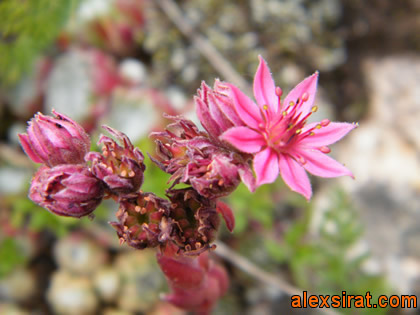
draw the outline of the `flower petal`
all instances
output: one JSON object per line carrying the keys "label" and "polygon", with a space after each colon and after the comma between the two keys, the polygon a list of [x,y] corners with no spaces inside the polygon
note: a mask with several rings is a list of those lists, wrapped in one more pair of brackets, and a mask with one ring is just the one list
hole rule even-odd
{"label": "flower petal", "polygon": [[334,177],[343,176],[348,175],[346,176],[354,177],[351,171],[338,162],[332,158],[316,149],[310,149],[308,150],[299,150],[298,154],[304,158],[306,162],[303,166],[306,170],[312,174],[317,176],[329,178]]}
{"label": "flower petal", "polygon": [[304,168],[296,161],[288,155],[283,154],[279,156],[279,166],[281,175],[284,181],[292,190],[301,194],[308,200],[311,198],[312,192],[311,184],[307,175]]}
{"label": "flower petal", "polygon": [[194,97],[194,99],[196,107],[196,114],[202,125],[205,129],[211,136],[215,137],[219,136],[221,132],[220,128],[217,124],[212,118],[208,108],[204,102],[204,101],[197,97]]}
{"label": "flower petal", "polygon": [[228,142],[234,146],[234,147],[243,152],[250,153],[254,153],[260,151],[262,146],[266,144],[264,137],[259,133],[247,127],[235,127],[231,128],[222,134],[220,138]]}
{"label": "flower petal", "polygon": [[277,153],[270,148],[266,148],[266,149],[256,154],[253,161],[253,166],[256,174],[257,180],[257,187],[263,184],[270,183],[275,181],[279,174],[279,169],[278,158]]}
{"label": "flower petal", "polygon": [[[313,129],[314,135],[312,136],[308,136],[300,141],[298,145],[303,145],[307,147],[316,147],[329,145],[338,141],[353,129],[357,127],[357,124],[336,122],[331,122],[326,126],[319,129]],[[305,126],[302,131],[302,135],[307,130],[314,128],[314,127],[320,123],[312,123]]]}
{"label": "flower petal", "polygon": [[262,110],[264,105],[267,105],[269,109],[273,114],[277,112],[278,108],[278,97],[275,92],[275,84],[268,67],[264,59],[259,55],[260,63],[254,78],[254,83],[253,87],[255,99]]}
{"label": "flower petal", "polygon": [[304,102],[299,110],[303,116],[310,112],[315,99],[316,92],[318,79],[318,72],[315,72],[314,74],[306,78],[290,91],[284,100],[282,109],[283,111],[287,105],[291,102],[295,102],[302,97],[303,93],[308,93],[308,100]]}
{"label": "flower petal", "polygon": [[243,122],[247,125],[252,128],[257,129],[259,124],[263,122],[258,106],[247,96],[239,89],[235,86],[229,83],[226,84],[229,86],[229,94],[233,101],[236,111]]}

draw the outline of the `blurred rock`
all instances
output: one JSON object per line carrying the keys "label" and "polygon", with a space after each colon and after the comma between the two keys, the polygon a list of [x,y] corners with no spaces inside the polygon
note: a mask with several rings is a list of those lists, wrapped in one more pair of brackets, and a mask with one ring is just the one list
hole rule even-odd
{"label": "blurred rock", "polygon": [[16,305],[7,303],[1,303],[0,301],[0,314],[5,315],[29,315],[30,313],[21,309]]}
{"label": "blurred rock", "polygon": [[396,56],[367,60],[364,64],[364,70],[370,93],[369,115],[366,121],[361,122],[359,128],[355,130],[341,142],[338,152],[338,160],[343,162],[354,173],[356,180],[341,177],[340,182],[351,196],[365,226],[365,238],[381,271],[386,271],[393,287],[403,293],[411,292],[416,281],[420,276],[419,268],[406,269],[407,258],[419,265],[420,249],[418,245],[420,210],[420,133],[420,96],[418,87],[420,83],[420,59],[408,56]]}
{"label": "blurred rock", "polygon": [[87,277],[73,275],[63,270],[61,270],[53,274],[50,285],[47,292],[47,300],[50,305],[56,314],[65,315],[82,315],[95,314],[99,303],[91,281]]}
{"label": "blurred rock", "polygon": [[159,300],[159,295],[163,287],[164,281],[163,276],[157,265],[153,252],[145,250],[143,251],[134,250],[119,255],[115,263],[115,268],[120,272],[122,279],[122,286],[117,304],[120,310],[132,312],[145,312],[153,308],[153,307]]}
{"label": "blurred rock", "polygon": [[120,275],[116,269],[111,266],[104,266],[95,272],[93,279],[94,286],[101,299],[106,302],[109,303],[115,302],[120,290],[121,282]]}
{"label": "blurred rock", "polygon": [[107,260],[107,254],[105,250],[95,242],[84,235],[80,233],[74,233],[62,239],[61,239],[55,244],[54,251],[54,257],[59,267],[64,269],[72,273],[84,275],[90,275],[100,268]]}
{"label": "blurred rock", "polygon": [[22,302],[26,301],[35,295],[37,288],[35,277],[29,270],[21,268],[16,268],[11,272],[3,278],[0,279],[0,300],[7,300],[15,302]]}

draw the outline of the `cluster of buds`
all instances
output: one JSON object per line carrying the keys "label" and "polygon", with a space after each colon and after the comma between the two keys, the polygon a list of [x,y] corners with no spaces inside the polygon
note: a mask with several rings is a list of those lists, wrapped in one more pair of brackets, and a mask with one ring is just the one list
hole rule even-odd
{"label": "cluster of buds", "polygon": [[253,178],[252,171],[247,161],[247,156],[239,153],[233,150],[229,150],[214,143],[207,133],[199,130],[193,122],[181,117],[174,117],[166,116],[176,121],[166,127],[166,131],[151,133],[156,143],[156,158],[151,158],[162,170],[172,175],[170,179],[174,186],[180,182],[191,185],[200,195],[206,198],[213,199],[228,195],[237,187],[242,179],[252,190],[253,184]]}
{"label": "cluster of buds", "polygon": [[104,185],[100,180],[93,176],[84,161],[84,157],[90,148],[90,138],[80,125],[64,115],[53,111],[54,117],[37,114],[29,123],[27,134],[20,134],[19,137],[23,148],[27,154],[34,162],[43,164],[32,179],[30,189],[29,198],[39,205],[60,216],[81,217],[91,214],[99,204],[104,196]]}

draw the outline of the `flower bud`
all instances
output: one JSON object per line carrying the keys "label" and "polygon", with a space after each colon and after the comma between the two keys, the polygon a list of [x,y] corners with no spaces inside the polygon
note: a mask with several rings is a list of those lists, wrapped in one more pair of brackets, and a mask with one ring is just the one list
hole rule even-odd
{"label": "flower bud", "polygon": [[23,148],[27,155],[36,163],[43,163],[50,167],[62,164],[77,164],[84,163],[84,155],[88,152],[90,145],[89,137],[82,127],[74,121],[67,117],[52,110],[55,117],[45,116],[39,113],[30,121],[27,130],[27,134],[18,134]]}
{"label": "flower bud", "polygon": [[137,249],[142,249],[155,247],[162,243],[166,242],[171,232],[171,225],[167,220],[170,209],[168,201],[160,198],[151,193],[138,193],[126,197],[120,200],[120,206],[116,216],[119,222],[111,222],[111,224],[116,230],[121,243],[126,242],[130,246]]}
{"label": "flower bud", "polygon": [[106,126],[102,127],[118,139],[123,146],[119,145],[112,139],[102,134],[97,144],[103,144],[102,154],[95,152],[90,152],[86,155],[85,159],[92,162],[92,173],[98,178],[105,182],[109,190],[116,194],[120,194],[136,192],[143,183],[143,174],[146,167],[143,163],[144,157],[140,150],[134,147],[129,139],[125,134]]}
{"label": "flower bud", "polygon": [[94,211],[101,201],[104,195],[103,183],[91,174],[86,166],[80,165],[65,164],[50,168],[43,166],[39,169],[32,180],[29,194],[29,198],[36,203],[53,213],[62,216],[75,217],[79,218],[88,215]]}
{"label": "flower bud", "polygon": [[213,90],[203,82],[194,99],[196,106],[196,112],[200,121],[213,140],[220,144],[219,136],[224,132],[232,127],[245,125],[242,121],[235,110],[232,98],[228,96],[228,86],[218,80],[216,80],[214,84],[214,88]]}

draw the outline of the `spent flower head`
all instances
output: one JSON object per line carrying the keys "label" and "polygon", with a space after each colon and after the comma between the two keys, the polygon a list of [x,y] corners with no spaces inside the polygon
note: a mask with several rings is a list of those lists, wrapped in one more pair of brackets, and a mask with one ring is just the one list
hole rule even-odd
{"label": "spent flower head", "polygon": [[253,165],[257,180],[257,186],[274,182],[279,174],[291,189],[301,194],[309,200],[312,194],[311,186],[306,171],[321,177],[335,177],[345,175],[354,176],[348,169],[327,155],[330,151],[329,145],[339,140],[358,125],[349,123],[331,122],[326,119],[318,123],[307,124],[308,117],[318,109],[313,105],[317,86],[318,72],[300,82],[281,102],[282,90],[275,85],[266,62],[260,56],[260,63],[254,78],[254,83],[253,87],[256,104],[234,85],[228,84],[235,109],[245,125],[233,127],[223,133],[221,139],[225,140],[242,152],[253,154]]}
{"label": "spent flower head", "polygon": [[92,162],[91,170],[94,175],[106,183],[108,190],[115,194],[130,193],[135,192],[139,189],[143,182],[143,175],[145,168],[143,155],[139,149],[134,147],[128,137],[123,133],[107,126],[102,126],[106,130],[118,140],[123,145],[121,146],[114,140],[102,134],[97,144],[102,144],[102,154],[95,152],[90,152],[86,155],[85,159]]}

